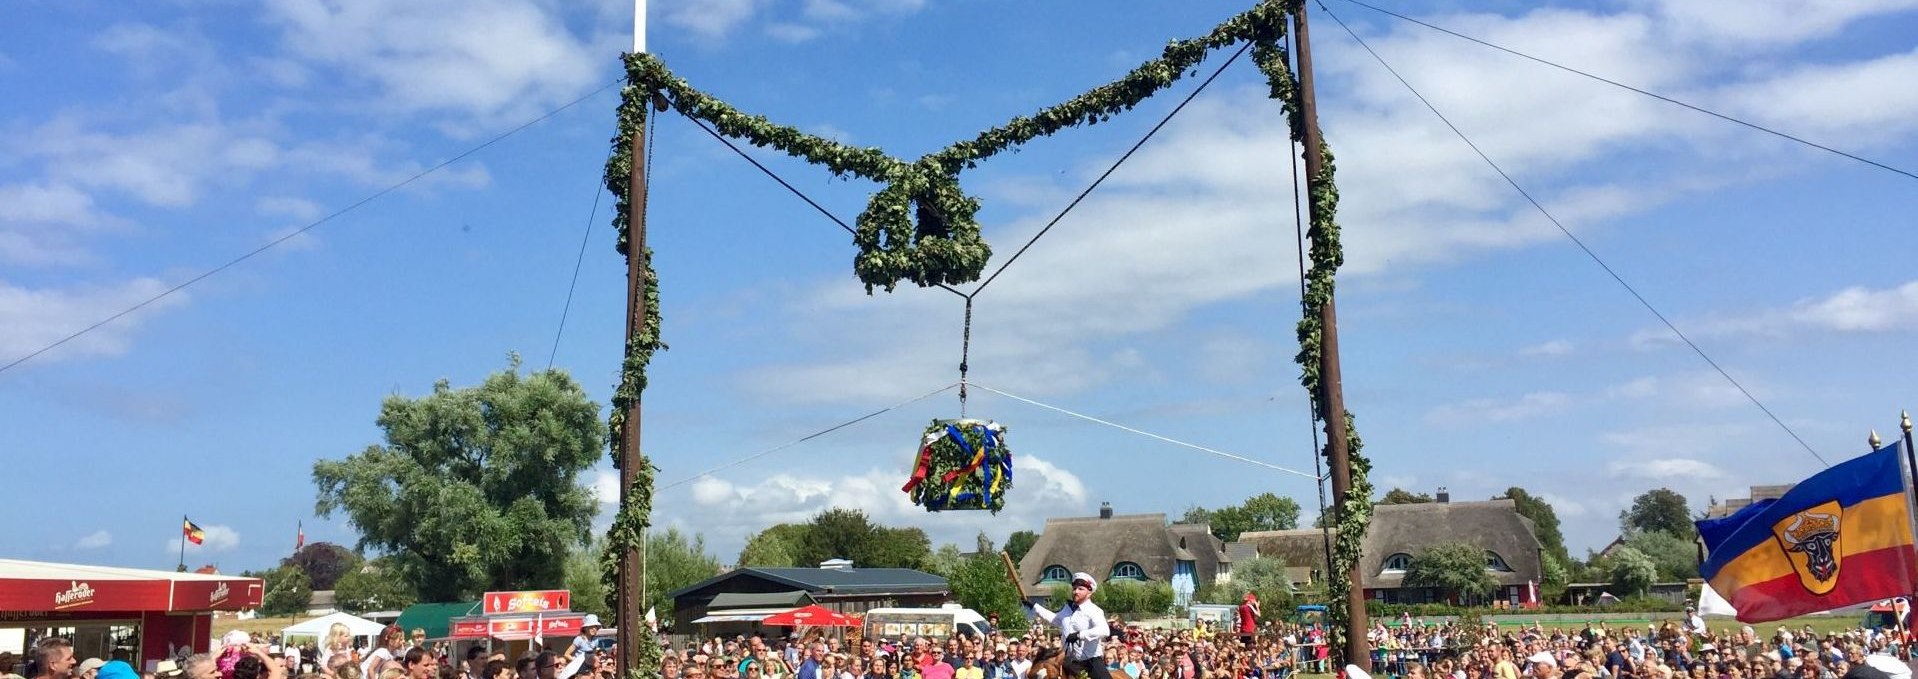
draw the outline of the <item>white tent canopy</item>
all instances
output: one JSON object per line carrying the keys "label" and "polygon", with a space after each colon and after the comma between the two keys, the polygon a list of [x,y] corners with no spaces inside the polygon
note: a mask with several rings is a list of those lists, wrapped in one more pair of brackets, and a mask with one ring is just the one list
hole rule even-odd
{"label": "white tent canopy", "polygon": [[298,636],[324,639],[332,625],[336,623],[344,624],[349,629],[349,634],[355,637],[377,637],[383,629],[384,625],[342,612],[338,612],[296,624],[282,630],[282,638]]}

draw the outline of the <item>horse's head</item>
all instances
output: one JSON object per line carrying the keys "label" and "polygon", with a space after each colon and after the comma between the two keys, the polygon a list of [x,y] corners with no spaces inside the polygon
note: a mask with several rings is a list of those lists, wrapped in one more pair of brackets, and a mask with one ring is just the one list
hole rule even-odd
{"label": "horse's head", "polygon": [[1030,679],[1066,679],[1063,670],[1064,655],[1060,649],[1049,647],[1038,649],[1033,658],[1033,663],[1027,674]]}

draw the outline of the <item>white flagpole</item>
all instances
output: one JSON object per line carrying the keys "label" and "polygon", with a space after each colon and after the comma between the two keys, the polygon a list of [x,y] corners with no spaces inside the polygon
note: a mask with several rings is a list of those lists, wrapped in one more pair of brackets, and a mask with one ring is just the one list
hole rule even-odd
{"label": "white flagpole", "polygon": [[633,54],[646,53],[646,40],[647,4],[646,0],[634,0],[635,7],[634,9]]}

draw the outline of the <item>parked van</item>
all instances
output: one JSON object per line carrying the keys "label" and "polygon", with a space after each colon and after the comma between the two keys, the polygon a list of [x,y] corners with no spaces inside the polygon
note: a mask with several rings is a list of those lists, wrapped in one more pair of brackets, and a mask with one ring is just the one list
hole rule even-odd
{"label": "parked van", "polygon": [[897,640],[922,636],[941,640],[953,633],[982,639],[994,632],[987,620],[977,612],[956,604],[947,604],[939,608],[880,608],[864,611],[863,632],[865,638]]}

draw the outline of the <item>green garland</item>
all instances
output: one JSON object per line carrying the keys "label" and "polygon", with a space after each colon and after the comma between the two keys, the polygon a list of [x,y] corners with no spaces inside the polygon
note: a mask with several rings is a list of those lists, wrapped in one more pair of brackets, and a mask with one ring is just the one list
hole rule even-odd
{"label": "green garland", "polygon": [[[619,467],[624,449],[624,429],[627,411],[640,397],[647,385],[646,370],[654,353],[665,348],[661,340],[661,317],[657,275],[653,267],[650,247],[634,253],[628,242],[628,222],[633,209],[645,210],[644,202],[635,208],[629,191],[634,163],[631,149],[639,132],[644,128],[652,93],[644,88],[624,87],[618,114],[619,125],[604,175],[607,188],[615,197],[614,221],[618,235],[616,249],[630,259],[637,254],[645,312],[638,329],[626,342],[620,380],[611,402],[610,427],[614,465]],[[655,469],[642,452],[635,478],[607,532],[606,548],[602,555],[602,578],[607,584],[608,597],[616,600],[619,590],[619,558],[629,550],[643,549],[653,501]],[[661,655],[656,636],[647,632],[627,635],[635,643],[627,673],[628,679],[641,679],[658,674]],[[617,611],[617,600],[608,602]]]}
{"label": "green garland", "polygon": [[[994,422],[967,419],[955,420],[934,419],[924,432],[911,479],[905,489],[914,504],[931,511],[973,510],[984,509],[996,514],[1005,507],[1005,493],[1014,486],[1011,451],[1005,440],[1005,427]],[[956,430],[965,443],[963,447],[952,439],[951,432]],[[948,473],[953,475],[952,481],[945,480]]]}
{"label": "green garland", "polygon": [[[673,75],[659,59],[643,53],[626,56],[627,82],[618,112],[618,131],[604,177],[616,200],[617,251],[628,254],[628,182],[632,169],[631,142],[645,122],[652,96],[663,95],[680,114],[709,123],[721,134],[807,160],[841,176],[856,176],[883,184],[856,221],[854,271],[870,294],[875,286],[891,291],[903,279],[924,287],[977,281],[992,253],[975,218],[980,202],[959,189],[958,173],[997,153],[1066,128],[1097,124],[1129,109],[1180,79],[1211,51],[1240,42],[1252,42],[1255,62],[1267,77],[1271,96],[1284,106],[1295,141],[1304,137],[1296,84],[1279,43],[1289,16],[1303,8],[1287,0],[1263,0],[1255,7],[1223,22],[1202,38],[1169,42],[1159,58],[1147,62],[1115,81],[907,163],[876,148],[856,148],[741,112]],[[1319,410],[1320,309],[1332,299],[1334,274],[1343,261],[1334,214],[1338,198],[1328,149],[1320,175],[1308,179],[1312,203],[1311,260],[1299,329],[1301,380]],[[649,250],[640,252],[647,315],[627,345],[621,380],[613,401],[614,458],[619,458],[625,410],[647,386],[645,372],[653,353],[661,349],[657,282]],[[1338,499],[1335,573],[1347,573],[1358,560],[1370,513],[1369,463],[1360,453],[1362,444],[1349,413],[1346,421],[1352,480],[1347,494]],[[608,532],[608,555],[641,546],[653,499],[653,468],[647,462]],[[639,661],[628,669],[629,679],[656,675],[660,654],[652,635],[640,634]],[[1332,605],[1330,639],[1336,648],[1345,649],[1343,607]],[[1328,577],[1334,601],[1343,602],[1351,584],[1336,576]]]}
{"label": "green garland", "polygon": [[[1159,58],[1144,63],[1120,79],[1028,116],[1023,116],[910,162],[896,158],[877,148],[857,148],[770,121],[766,117],[743,113],[673,74],[661,60],[649,54],[629,54],[626,58],[628,100],[634,91],[663,93],[679,113],[711,124],[718,133],[822,165],[837,176],[856,176],[883,184],[856,221],[854,271],[869,293],[877,286],[891,292],[902,279],[923,287],[968,283],[979,279],[991,255],[976,218],[980,201],[960,190],[958,173],[998,153],[1068,127],[1097,124],[1129,109],[1179,80],[1211,51],[1244,41],[1271,43],[1283,34],[1287,12],[1281,4],[1269,0],[1223,22],[1202,38],[1169,42]],[[622,106],[621,126],[643,121],[643,110],[629,121]]]}

